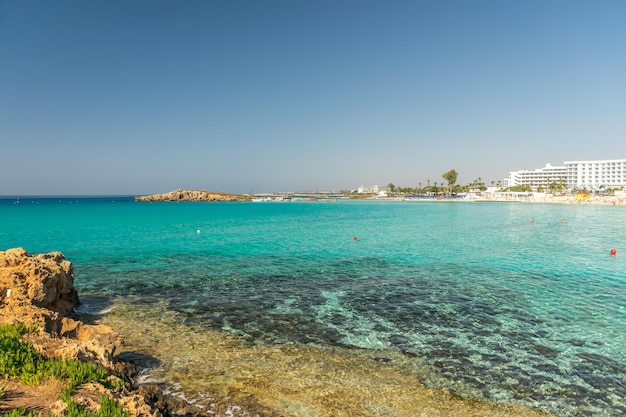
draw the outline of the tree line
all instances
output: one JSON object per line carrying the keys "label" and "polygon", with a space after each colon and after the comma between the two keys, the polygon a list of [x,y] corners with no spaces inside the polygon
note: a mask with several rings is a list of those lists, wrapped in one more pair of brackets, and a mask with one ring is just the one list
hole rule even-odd
{"label": "tree line", "polygon": [[[427,179],[425,184],[419,182],[417,187],[398,187],[392,183],[387,184],[387,192],[392,195],[410,195],[421,194],[435,195],[446,194],[451,195],[470,192],[482,192],[487,190],[487,186],[480,176],[470,183],[465,185],[456,184],[458,177],[458,173],[454,168],[442,174],[442,177],[445,181],[440,182]],[[561,181],[553,181],[545,186],[540,186],[534,191],[541,192],[549,192],[553,193],[564,192],[566,189],[563,178]],[[530,185],[520,185],[503,188],[501,186],[501,181],[491,181],[491,187],[497,187],[498,190],[504,192],[529,192],[533,191]]]}

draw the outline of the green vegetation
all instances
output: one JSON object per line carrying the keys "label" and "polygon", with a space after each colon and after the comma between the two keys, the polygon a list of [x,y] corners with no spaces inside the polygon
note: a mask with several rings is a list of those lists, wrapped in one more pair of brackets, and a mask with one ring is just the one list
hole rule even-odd
{"label": "green vegetation", "polygon": [[37,413],[33,412],[32,411],[27,414],[24,408],[19,408],[14,410],[10,413],[4,415],[4,416],[9,417],[20,417],[24,416],[31,417],[37,417],[38,415]]}
{"label": "green vegetation", "polygon": [[[447,181],[447,188],[444,182],[432,182],[427,178],[427,185],[423,187],[420,181],[416,187],[398,187],[393,183],[389,183],[386,187],[386,191],[391,195],[417,195],[415,194],[434,196],[438,196],[445,193],[456,194],[466,192],[484,192],[488,188],[480,177],[466,185],[456,184],[459,174],[454,168],[442,174],[442,178]],[[351,198],[369,198],[372,194],[365,194],[362,196],[351,195]],[[491,181],[492,186],[496,185],[496,181]],[[498,188],[500,188],[500,181],[497,181]]]}
{"label": "green vegetation", "polygon": [[375,197],[376,194],[372,193],[365,193],[361,194],[352,194],[349,196],[351,200],[352,199],[364,199],[362,200],[373,198],[371,197]]}
{"label": "green vegetation", "polygon": [[72,402],[68,405],[68,412],[67,417],[113,417],[122,416],[129,417],[129,413],[127,412],[112,399],[106,396],[100,397],[100,408],[98,413],[90,413],[82,409],[79,406]]}
{"label": "green vegetation", "polygon": [[449,188],[451,194],[453,189],[455,183],[456,183],[458,176],[458,174],[456,170],[452,169],[451,170],[441,175],[448,183]]}
{"label": "green vegetation", "polygon": [[505,191],[518,192],[531,192],[532,190],[530,186],[531,185],[516,185],[518,186],[513,186],[506,189]]}
{"label": "green vegetation", "polygon": [[468,187],[468,191],[476,190],[480,191],[484,191],[488,189],[487,188],[483,181],[481,177],[479,177],[467,186]]}
{"label": "green vegetation", "polygon": [[[96,413],[91,413],[84,410],[79,406],[72,402],[68,404],[67,417],[114,417],[129,416],[129,414],[112,399],[104,395],[100,400],[100,410]],[[38,413],[31,411],[27,413],[24,408],[18,408],[9,413],[4,415],[3,417],[38,417]],[[55,417],[53,414],[49,414],[44,417]]]}
{"label": "green vegetation", "polygon": [[[31,411],[27,413],[26,414],[26,410],[23,408],[19,408],[14,410],[10,413],[3,415],[6,417],[38,417],[38,413]],[[54,417],[54,415],[50,414],[49,414],[44,417]]]}
{"label": "green vegetation", "polygon": [[[85,363],[74,360],[45,359],[34,349],[30,341],[21,340],[21,336],[36,329],[28,328],[21,324],[0,326],[0,377],[14,379],[28,385],[34,386],[49,378],[53,378],[67,382],[67,386],[61,395],[61,399],[68,405],[68,417],[128,417],[128,413],[113,400],[105,396],[100,399],[100,410],[97,414],[89,413],[73,402],[70,397],[74,390],[84,383],[89,382],[97,382],[110,389],[120,389],[122,384],[119,380],[117,384],[108,380],[108,374],[106,370],[92,363]],[[26,411],[22,409],[18,409],[4,416],[17,417],[24,416]],[[4,395],[5,388],[0,390],[0,394]]]}

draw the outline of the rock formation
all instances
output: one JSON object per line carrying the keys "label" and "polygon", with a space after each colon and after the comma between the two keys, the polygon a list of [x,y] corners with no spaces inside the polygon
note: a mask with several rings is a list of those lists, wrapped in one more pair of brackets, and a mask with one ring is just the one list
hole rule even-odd
{"label": "rock formation", "polygon": [[63,321],[73,310],[73,305],[78,304],[78,296],[73,284],[74,278],[72,264],[59,252],[53,252],[29,257],[24,249],[19,248],[0,252],[0,324],[9,324],[22,323],[27,326],[38,325],[47,332],[51,333],[62,334]]}
{"label": "rock formation", "polygon": [[160,201],[181,202],[186,201],[203,202],[236,202],[251,201],[251,196],[245,195],[197,190],[178,190],[167,193],[136,197],[135,201]]}
{"label": "rock formation", "polygon": [[[137,388],[135,381],[138,371],[134,365],[119,360],[116,354],[122,345],[123,339],[116,331],[105,325],[88,325],[76,319],[73,308],[79,301],[75,288],[72,264],[59,252],[29,256],[23,248],[0,251],[0,325],[22,323],[29,327],[36,324],[38,330],[25,336],[42,356],[49,358],[70,359],[94,363],[108,370],[111,378],[123,379],[125,385],[122,392],[112,392],[101,385],[93,383],[84,384],[72,396],[73,400],[93,413],[98,406],[98,399],[105,394],[113,398],[134,416],[158,417],[173,415],[172,410],[185,410],[184,414],[190,416],[209,416],[207,412],[187,404],[181,404],[181,400],[164,395],[158,386],[147,385]],[[51,380],[36,387],[31,387],[9,379],[4,385],[4,390],[10,394],[4,399],[0,397],[0,415],[20,407],[41,412],[62,415],[66,413],[64,402],[59,399],[61,388]]]}

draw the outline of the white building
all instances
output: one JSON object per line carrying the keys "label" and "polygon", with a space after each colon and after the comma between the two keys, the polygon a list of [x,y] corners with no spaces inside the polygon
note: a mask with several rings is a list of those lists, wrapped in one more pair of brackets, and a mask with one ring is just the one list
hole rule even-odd
{"label": "white building", "polygon": [[566,161],[565,164],[567,171],[567,187],[570,189],[583,189],[592,190],[622,188],[626,186],[626,159],[621,159],[617,160],[579,161]]}
{"label": "white building", "polygon": [[370,194],[376,194],[382,191],[386,190],[386,187],[379,187],[378,185],[375,185],[371,186],[362,186],[358,187],[357,192],[360,194],[365,194],[363,193]]}
{"label": "white building", "polygon": [[503,180],[503,186],[508,187],[520,185],[528,185],[536,190],[539,186],[546,188],[552,183],[561,184],[569,190],[580,189],[593,190],[626,188],[626,158],[618,160],[576,161],[566,161],[563,166],[553,166],[548,163],[545,167],[533,170],[523,170],[510,172],[508,180]]}
{"label": "white building", "polygon": [[508,186],[528,185],[535,189],[540,186],[545,188],[552,183],[560,184],[561,182],[565,186],[567,183],[567,174],[568,172],[566,166],[553,166],[548,163],[545,167],[532,170],[523,170],[510,172]]}

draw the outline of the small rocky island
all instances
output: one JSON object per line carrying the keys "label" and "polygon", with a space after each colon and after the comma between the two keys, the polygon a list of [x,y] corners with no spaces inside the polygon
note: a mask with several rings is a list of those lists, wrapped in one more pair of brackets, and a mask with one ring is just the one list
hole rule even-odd
{"label": "small rocky island", "polygon": [[158,201],[181,202],[185,201],[202,202],[242,202],[251,201],[252,199],[251,195],[232,194],[228,193],[199,190],[177,190],[166,193],[135,197],[135,201],[149,202]]}

